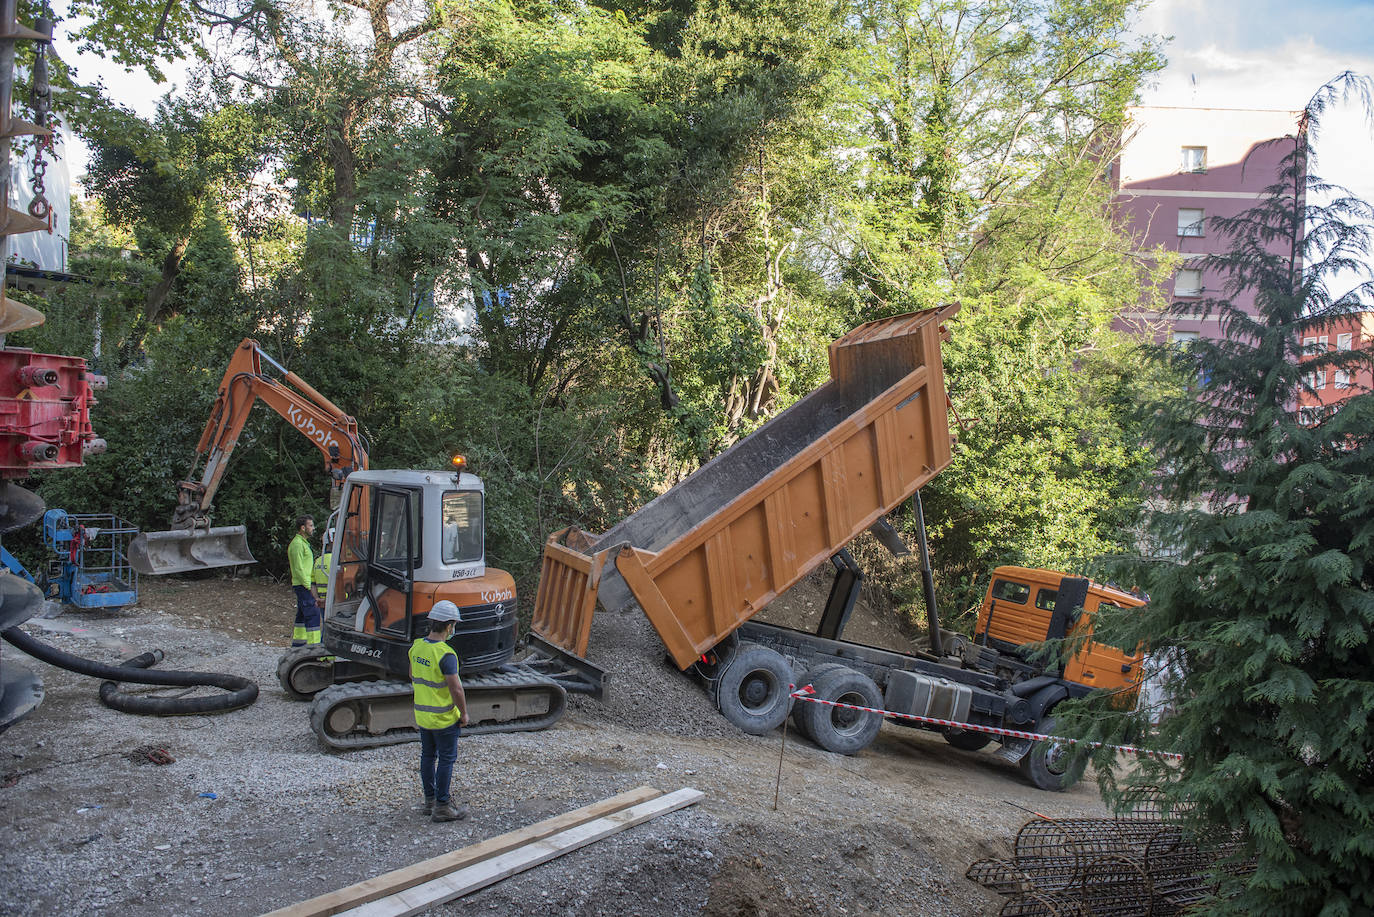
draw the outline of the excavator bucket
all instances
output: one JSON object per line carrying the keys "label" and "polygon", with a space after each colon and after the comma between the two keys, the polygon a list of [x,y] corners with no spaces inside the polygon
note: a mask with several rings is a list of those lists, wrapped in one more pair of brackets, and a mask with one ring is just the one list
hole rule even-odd
{"label": "excavator bucket", "polygon": [[257,562],[248,548],[245,526],[225,526],[192,531],[141,532],[128,546],[129,564],[140,574],[161,575],[251,564]]}

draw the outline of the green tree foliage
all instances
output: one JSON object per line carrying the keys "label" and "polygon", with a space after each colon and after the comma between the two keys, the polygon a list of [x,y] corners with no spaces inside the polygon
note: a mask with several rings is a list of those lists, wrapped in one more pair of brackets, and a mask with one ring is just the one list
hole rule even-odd
{"label": "green tree foliage", "polygon": [[168,310],[168,299],[194,237],[199,231],[216,232],[219,215],[217,204],[229,188],[246,184],[262,162],[262,115],[242,106],[166,100],[151,123],[129,115],[99,131],[87,133],[92,145],[92,156],[85,185],[100,200],[105,214],[122,228],[133,232],[139,253],[160,264],[157,280],[151,285],[121,347],[126,363],[142,345],[148,329],[159,325],[175,308]]}
{"label": "green tree foliage", "polygon": [[121,0],[111,3],[94,0],[73,0],[66,7],[71,20],[86,23],[72,34],[81,50],[100,53],[131,69],[139,67],[158,83],[164,80],[160,65],[168,61],[184,59],[189,54],[202,55],[200,28],[206,15],[219,18],[221,14],[197,2],[166,2],[162,0]]}
{"label": "green tree foliage", "polygon": [[[1105,330],[1110,311],[1134,300],[1135,271],[1108,225],[1101,173],[1122,107],[1156,61],[1151,45],[1123,38],[1129,3],[821,3],[811,0],[551,4],[490,0],[412,7],[383,0],[341,4],[320,20],[287,3],[216,0],[158,10],[120,1],[86,35],[132,63],[153,62],[177,27],[208,36],[205,92],[145,125],[94,105],[82,124],[108,153],[96,182],[133,258],[102,260],[114,281],[76,296],[88,316],[98,307],[105,362],[113,341],[131,340],[170,250],[192,229],[139,358],[113,377],[103,410],[120,413],[110,453],[156,470],[158,449],[186,456],[137,521],[160,528],[230,351],[248,335],[360,421],[377,468],[433,464],[462,449],[488,477],[492,557],[525,569],[546,532],[571,522],[601,529],[825,380],[827,343],[861,321],[957,298],[966,304],[947,356],[958,409],[971,420],[957,464],[929,499],[942,580],[958,593],[996,561],[1065,563],[1116,538],[1122,488],[1139,458],[1118,406],[1132,398],[1133,373]],[[266,410],[254,416],[218,498],[218,520],[251,523],[255,549],[273,566],[295,511],[324,511],[315,451]],[[150,389],[170,378],[195,394],[160,402]],[[889,580],[902,601],[918,592],[903,572]],[[55,318],[53,326],[79,339],[81,322]]]}
{"label": "green tree foliage", "polygon": [[484,5],[479,26],[454,33],[444,59],[443,88],[455,103],[448,120],[452,146],[439,189],[446,213],[461,227],[487,366],[525,378],[527,385],[564,389],[609,346],[627,347],[679,435],[685,453],[698,462],[803,390],[780,390],[793,374],[776,366],[781,326],[793,316],[795,260],[793,231],[819,204],[805,198],[818,187],[816,118],[832,67],[826,55],[835,42],[832,14],[808,2],[776,2],[747,8],[708,4],[683,9],[681,18],[639,24],[597,7],[555,12],[542,5]]}
{"label": "green tree foliage", "polygon": [[[1258,864],[1253,874],[1226,879],[1210,913],[1345,915],[1374,910],[1374,748],[1369,718],[1374,705],[1374,553],[1374,394],[1356,394],[1338,408],[1304,419],[1294,410],[1311,369],[1369,370],[1374,358],[1367,346],[1317,354],[1305,363],[1303,338],[1325,334],[1334,321],[1369,306],[1372,207],[1317,179],[1309,146],[1324,111],[1347,96],[1369,105],[1371,82],[1348,74],[1327,85],[1310,101],[1294,136],[1278,142],[1286,152],[1278,179],[1255,206],[1234,217],[1210,220],[1210,229],[1230,240],[1228,251],[1208,258],[1203,268],[1224,278],[1221,290],[1202,299],[1202,311],[1220,320],[1226,339],[1152,348],[1153,360],[1186,370],[1197,382],[1188,392],[1147,404],[1154,443],[1167,464],[1151,485],[1157,506],[1148,531],[1155,553],[1137,559],[1128,572],[1152,597],[1144,613],[1098,626],[1118,646],[1142,642],[1178,666],[1170,688],[1177,714],[1164,720],[1147,744],[1184,755],[1181,763],[1142,758],[1129,779],[1159,784],[1167,800],[1207,836],[1235,829]],[[1116,742],[1145,724],[1100,699],[1076,717],[1079,733]],[[1333,285],[1353,270],[1364,280],[1347,293]],[[1121,798],[1114,771],[1098,770],[1105,787]]]}
{"label": "green tree foliage", "polygon": [[[873,318],[958,299],[963,307],[944,352],[954,409],[967,421],[954,464],[927,487],[926,500],[944,623],[964,626],[990,570],[1001,562],[1075,569],[1095,554],[1119,545],[1135,504],[1132,483],[1148,463],[1128,410],[1144,377],[1111,328],[1112,317],[1140,301],[1143,271],[1123,254],[1132,247],[1113,223],[1108,169],[1122,136],[1125,113],[1143,78],[1163,65],[1154,43],[1128,34],[1134,2],[880,0],[854,4],[858,90],[849,97],[862,155],[839,158],[857,190],[843,201],[848,234],[835,237],[844,281],[834,295],[851,303],[859,318]],[[893,579],[898,602],[919,602],[920,588],[913,564]]]}

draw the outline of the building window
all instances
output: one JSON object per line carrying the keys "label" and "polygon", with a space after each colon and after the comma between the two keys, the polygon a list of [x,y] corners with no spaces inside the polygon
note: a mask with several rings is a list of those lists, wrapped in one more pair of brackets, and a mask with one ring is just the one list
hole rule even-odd
{"label": "building window", "polygon": [[1180,208],[1178,212],[1178,225],[1177,232],[1180,237],[1194,236],[1199,237],[1203,236],[1204,212],[1203,208]]}
{"label": "building window", "polygon": [[1317,391],[1325,388],[1326,384],[1326,370],[1316,370],[1307,374],[1306,381],[1308,385],[1312,390]]}
{"label": "building window", "polygon": [[1181,150],[1181,172],[1206,172],[1206,156],[1207,148],[1203,146],[1183,146]]}
{"label": "building window", "polygon": [[1299,409],[1299,420],[1301,424],[1308,426],[1314,425],[1318,422],[1320,415],[1320,409],[1316,407],[1304,407]]}
{"label": "building window", "polygon": [[1336,336],[1337,342],[1337,350],[1348,351],[1352,349],[1353,337],[1353,333],[1341,333]]}
{"label": "building window", "polygon": [[1170,339],[1171,343],[1182,346],[1186,346],[1191,343],[1198,340],[1200,336],[1199,332],[1195,331],[1180,331],[1176,330],[1171,332]]}
{"label": "building window", "polygon": [[1312,336],[1303,338],[1303,342],[1302,355],[1309,356],[1327,352],[1328,337],[1324,336]]}
{"label": "building window", "polygon": [[1202,272],[1198,269],[1181,269],[1176,276],[1174,287],[1174,295],[1181,297],[1191,297],[1200,296],[1202,292]]}
{"label": "building window", "polygon": [[1342,370],[1335,370],[1333,380],[1335,388],[1340,389],[1349,389],[1351,384],[1349,372]]}

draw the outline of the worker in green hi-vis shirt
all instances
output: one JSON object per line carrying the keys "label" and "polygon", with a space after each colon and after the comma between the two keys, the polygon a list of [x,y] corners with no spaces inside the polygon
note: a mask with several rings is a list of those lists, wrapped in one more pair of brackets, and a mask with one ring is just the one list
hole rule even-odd
{"label": "worker in green hi-vis shirt", "polygon": [[309,541],[315,530],[313,516],[303,515],[296,519],[297,533],[288,546],[287,554],[297,606],[292,642],[292,647],[320,643],[322,620],[321,610],[312,591],[314,556]]}

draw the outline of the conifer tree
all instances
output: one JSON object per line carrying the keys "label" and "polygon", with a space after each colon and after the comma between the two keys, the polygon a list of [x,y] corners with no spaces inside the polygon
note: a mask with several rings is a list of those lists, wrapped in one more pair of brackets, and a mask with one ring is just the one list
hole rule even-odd
{"label": "conifer tree", "polygon": [[[1131,572],[1151,597],[1145,612],[1098,623],[1099,637],[1121,646],[1145,645],[1174,663],[1169,695],[1177,710],[1143,742],[1184,756],[1181,762],[1144,758],[1123,775],[1109,751],[1097,752],[1099,780],[1114,802],[1129,804],[1128,782],[1158,784],[1169,807],[1205,836],[1238,836],[1257,864],[1253,873],[1223,874],[1208,913],[1338,915],[1374,913],[1374,453],[1374,395],[1363,391],[1323,415],[1299,415],[1296,405],[1312,370],[1367,371],[1373,361],[1367,339],[1348,351],[1304,352],[1303,340],[1325,335],[1340,316],[1369,308],[1371,205],[1315,177],[1312,147],[1323,114],[1342,101],[1354,99],[1370,111],[1371,82],[1348,72],[1324,86],[1307,105],[1293,135],[1276,141],[1286,151],[1277,180],[1256,205],[1234,217],[1210,219],[1207,229],[1230,240],[1229,250],[1205,259],[1204,277],[1222,280],[1220,289],[1202,299],[1201,311],[1221,322],[1224,339],[1151,347],[1152,356],[1196,380],[1186,392],[1147,406],[1162,470],[1154,480],[1148,556],[1135,558]],[[1146,725],[1144,713],[1124,714],[1110,698],[1098,698],[1058,721],[1084,737],[1121,742]],[[1199,309],[1195,301],[1174,306],[1175,313]],[[1340,293],[1352,272],[1364,279]]]}

